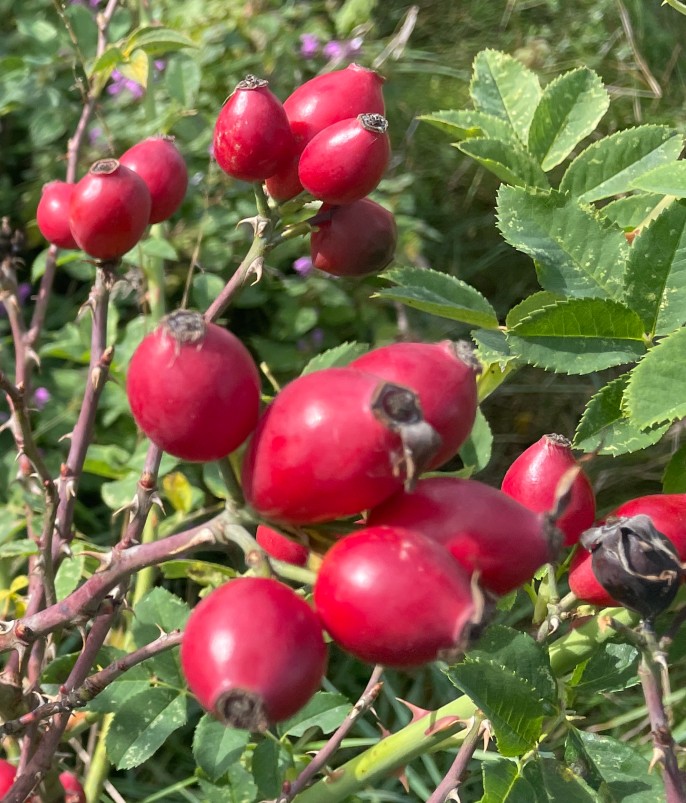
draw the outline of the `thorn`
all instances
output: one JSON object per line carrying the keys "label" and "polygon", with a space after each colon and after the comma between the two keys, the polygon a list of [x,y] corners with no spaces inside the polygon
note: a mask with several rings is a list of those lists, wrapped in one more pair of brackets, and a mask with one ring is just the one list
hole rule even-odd
{"label": "thorn", "polygon": [[423,718],[428,714],[432,713],[430,710],[422,708],[411,703],[401,698],[396,697],[396,700],[408,708],[412,715],[409,725]]}
{"label": "thorn", "polygon": [[467,724],[468,722],[457,716],[446,716],[440,718],[431,724],[424,732],[426,736],[429,736],[449,728],[454,724],[459,722]]}
{"label": "thorn", "polygon": [[656,765],[660,764],[664,765],[665,759],[665,754],[662,748],[654,747],[652,757],[649,765],[648,772],[651,773]]}
{"label": "thorn", "polygon": [[88,310],[92,317],[94,315],[95,307],[95,303],[93,298],[90,295],[87,300],[82,304],[77,313],[76,317],[76,321],[79,321]]}
{"label": "thorn", "polygon": [[99,366],[95,366],[92,371],[90,377],[93,390],[97,390],[99,386],[101,380],[102,372],[102,368]]}
{"label": "thorn", "polygon": [[255,276],[254,280],[251,284],[251,287],[259,283],[263,276],[264,262],[264,257],[257,257],[249,266],[246,272],[245,278],[247,279],[251,274]]}
{"label": "thorn", "polygon": [[162,500],[160,496],[157,492],[153,492],[150,497],[151,504],[158,506],[164,515],[166,515],[166,511]]}
{"label": "thorn", "polygon": [[59,438],[57,442],[61,442],[65,440],[71,440],[73,437],[73,431],[69,431],[71,432],[66,433]]}
{"label": "thorn", "polygon": [[29,347],[26,351],[26,358],[31,361],[40,369],[41,365],[41,361],[39,356],[35,350]]}

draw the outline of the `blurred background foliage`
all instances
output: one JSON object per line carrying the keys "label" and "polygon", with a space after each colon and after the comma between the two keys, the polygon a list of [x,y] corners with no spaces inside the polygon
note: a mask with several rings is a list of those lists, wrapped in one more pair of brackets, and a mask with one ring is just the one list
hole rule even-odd
{"label": "blurred background foliage", "polygon": [[[238,221],[255,213],[250,187],[223,176],[209,156],[213,125],[221,103],[249,71],[267,78],[281,100],[312,75],[354,62],[377,67],[387,79],[385,94],[394,154],[391,169],[374,196],[396,213],[401,234],[397,263],[434,267],[473,283],[502,313],[536,287],[532,262],[503,243],[494,223],[496,180],[451,146],[443,133],[416,120],[419,114],[467,105],[470,67],[477,52],[488,46],[511,53],[540,74],[543,83],[582,63],[599,72],[614,100],[599,129],[602,134],[648,121],[686,129],[686,18],[652,0],[495,0],[420,0],[416,8],[395,0],[129,0],[118,8],[109,33],[110,42],[126,37],[137,25],[162,25],[190,37],[197,47],[149,51],[146,62],[121,66],[105,87],[84,140],[79,175],[97,158],[119,154],[140,139],[158,132],[173,134],[188,163],[191,181],[183,207],[169,223],[158,225],[128,260],[112,313],[111,337],[117,344],[113,376],[103,396],[96,441],[89,454],[76,523],[90,540],[108,542],[121,522],[110,515],[131,497],[145,451],[130,417],[123,388],[127,360],[151,322],[149,312],[162,312],[147,291],[147,282],[163,266],[167,309],[179,305],[189,291],[189,304],[203,309],[238,264],[249,243]],[[27,233],[22,281],[28,316],[45,261],[45,246],[35,225],[35,210],[43,183],[64,176],[68,138],[79,122],[85,66],[96,50],[98,1],[0,0],[0,214]],[[263,281],[244,291],[224,319],[265,367],[265,393],[297,374],[312,356],[347,339],[376,344],[399,338],[437,339],[464,337],[467,328],[369,298],[381,280],[347,281],[306,272],[307,243],[298,239],[271,253]],[[67,450],[61,438],[71,430],[78,409],[88,357],[89,320],[74,318],[87,297],[94,270],[87,262],[64,253],[40,350],[41,368],[36,377],[37,436],[55,473]],[[564,377],[525,368],[487,400],[483,408],[494,434],[493,458],[479,478],[496,484],[515,455],[547,431],[572,436],[585,402],[605,380],[598,376]],[[603,510],[633,495],[660,491],[663,466],[680,438],[677,426],[672,437],[644,452],[622,458],[598,458],[589,465]],[[180,731],[157,758],[119,787],[128,800],[139,799],[191,769]],[[187,466],[162,487],[170,509],[180,515],[215,503],[218,483],[211,470]],[[8,502],[0,518],[0,546],[21,530],[22,495],[13,481],[16,471],[10,435],[0,433],[0,498]],[[399,681],[398,694],[425,701],[447,681],[431,668]],[[354,695],[357,669],[340,655],[331,682]],[[432,759],[409,777],[418,798],[439,770]],[[12,351],[7,320],[0,314],[0,362],[11,372]],[[390,693],[377,706],[380,714],[404,718]],[[370,792],[363,800],[408,799]],[[170,459],[162,471],[176,468]]]}

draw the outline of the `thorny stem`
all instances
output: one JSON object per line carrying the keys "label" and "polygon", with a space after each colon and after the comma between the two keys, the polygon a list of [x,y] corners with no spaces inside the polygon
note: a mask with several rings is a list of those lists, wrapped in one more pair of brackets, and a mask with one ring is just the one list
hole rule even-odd
{"label": "thorny stem", "polygon": [[98,695],[109,685],[131,668],[147,660],[180,644],[182,635],[181,631],[177,630],[164,634],[152,642],[120,658],[101,670],[86,678],[81,685],[71,691],[63,689],[55,700],[40,705],[25,715],[0,726],[0,737],[17,735],[21,733],[30,725],[58,714],[67,713],[84,706]]}
{"label": "thorny stem", "polygon": [[644,627],[644,633],[646,644],[642,650],[642,657],[638,672],[650,720],[653,745],[653,763],[661,763],[663,767],[663,781],[665,789],[666,803],[684,803],[686,799],[686,788],[679,767],[675,751],[676,747],[663,699],[664,685],[661,672],[664,667],[664,657],[657,644],[651,627]]}
{"label": "thorny stem", "polygon": [[285,782],[281,794],[275,803],[290,803],[298,793],[304,789],[317,772],[323,769],[338,749],[340,745],[357,721],[373,704],[383,685],[381,678],[384,670],[382,665],[376,665],[362,694],[352,710],[324,746],[293,782]]}
{"label": "thorny stem", "polygon": [[479,742],[488,731],[488,724],[481,712],[477,712],[473,718],[468,731],[452,765],[439,785],[428,799],[426,803],[445,803],[451,793],[457,789]]}

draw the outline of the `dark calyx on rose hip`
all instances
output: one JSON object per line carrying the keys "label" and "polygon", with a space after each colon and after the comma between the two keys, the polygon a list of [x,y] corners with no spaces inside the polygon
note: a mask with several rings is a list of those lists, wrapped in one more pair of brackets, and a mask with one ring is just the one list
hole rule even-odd
{"label": "dark calyx on rose hip", "polygon": [[581,543],[591,554],[593,573],[602,587],[622,605],[638,612],[646,622],[651,623],[657,615],[669,607],[676,595],[683,578],[682,566],[674,546],[666,536],[658,531],[647,515],[640,514],[636,516],[609,520],[601,526],[589,529],[581,537]]}

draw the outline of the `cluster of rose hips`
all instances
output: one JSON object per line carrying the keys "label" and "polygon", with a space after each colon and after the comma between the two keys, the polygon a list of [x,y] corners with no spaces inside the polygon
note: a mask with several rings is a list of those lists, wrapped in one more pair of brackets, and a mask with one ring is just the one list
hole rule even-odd
{"label": "cluster of rose hips", "polygon": [[65,249],[81,249],[91,257],[101,260],[117,260],[136,245],[142,237],[148,225],[168,219],[179,207],[187,190],[188,176],[186,164],[171,137],[158,136],[146,139],[136,144],[117,159],[109,158],[96,161],[78,182],[72,183],[56,180],[45,185],[37,209],[37,222],[39,229],[48,242]]}
{"label": "cluster of rose hips", "polygon": [[268,89],[268,82],[250,75],[240,82],[222,108],[215,126],[213,148],[215,160],[228,175],[244,181],[265,182],[267,191],[276,203],[287,201],[305,191],[323,204],[310,223],[314,228],[309,240],[313,266],[332,275],[361,276],[382,270],[392,260],[398,233],[392,213],[366,196],[376,188],[391,158],[382,91],[383,80],[375,71],[353,64],[344,69],[317,76],[301,85],[283,103]]}
{"label": "cluster of rose hips", "polygon": [[[86,803],[86,796],[80,781],[74,773],[68,771],[64,771],[59,774],[59,781],[64,791],[64,795],[63,799],[64,803]],[[0,796],[4,796],[11,788],[16,777],[17,769],[14,765],[4,759],[0,759]],[[29,799],[29,803],[34,799],[33,797]]]}

